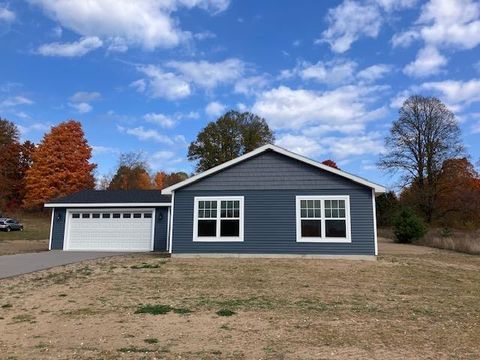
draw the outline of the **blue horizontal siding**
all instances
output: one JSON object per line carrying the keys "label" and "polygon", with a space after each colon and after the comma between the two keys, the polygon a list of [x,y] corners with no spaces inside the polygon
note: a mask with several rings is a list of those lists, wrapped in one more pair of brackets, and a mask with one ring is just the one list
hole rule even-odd
{"label": "blue horizontal siding", "polygon": [[[179,190],[175,192],[173,239],[173,253],[227,253],[268,254],[322,254],[355,255],[374,255],[375,250],[374,237],[372,195],[371,189],[354,184],[350,189],[317,189],[307,190],[303,189],[287,190],[239,190],[199,191]],[[351,243],[296,243],[296,195],[350,195],[351,225]],[[244,242],[193,242],[194,196],[244,196]]]}
{"label": "blue horizontal siding", "polygon": [[53,250],[62,250],[63,248],[64,237],[65,225],[65,220],[66,208],[56,208],[52,211],[54,211],[54,215],[52,232],[51,237],[52,235],[51,248]]}

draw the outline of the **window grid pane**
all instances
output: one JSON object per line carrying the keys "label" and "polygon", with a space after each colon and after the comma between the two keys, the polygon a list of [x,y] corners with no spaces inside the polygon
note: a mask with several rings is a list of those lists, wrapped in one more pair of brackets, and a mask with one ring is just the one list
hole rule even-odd
{"label": "window grid pane", "polygon": [[300,200],[300,212],[301,218],[308,218],[319,219],[322,217],[321,214],[321,200],[318,200],[309,199],[305,200]]}
{"label": "window grid pane", "polygon": [[345,206],[345,200],[325,200],[325,216],[326,218],[337,219],[345,219],[346,217]]}
{"label": "window grid pane", "polygon": [[217,201],[205,201],[201,200],[203,201],[199,201],[198,205],[198,216],[201,220],[201,218],[206,218],[208,219],[217,217]]}
{"label": "window grid pane", "polygon": [[223,218],[239,218],[240,216],[239,207],[240,209],[240,201],[238,200],[223,200],[225,201],[221,201],[221,210],[220,217]]}

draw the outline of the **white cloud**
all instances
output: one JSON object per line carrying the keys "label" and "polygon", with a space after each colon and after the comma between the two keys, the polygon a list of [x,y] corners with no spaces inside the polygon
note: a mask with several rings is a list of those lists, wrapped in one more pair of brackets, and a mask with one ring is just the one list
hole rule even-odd
{"label": "white cloud", "polygon": [[80,91],[77,92],[69,98],[70,102],[68,105],[73,108],[80,113],[87,113],[93,110],[93,107],[90,102],[98,100],[101,98],[101,94],[98,92],[84,92]]}
{"label": "white cloud", "polygon": [[420,31],[422,37],[427,44],[438,46],[451,46],[455,48],[466,49],[471,49],[480,44],[480,2],[473,0],[457,0],[453,1],[437,0],[431,0],[424,5],[418,23],[423,25]]}
{"label": "white cloud", "polygon": [[380,153],[384,150],[383,143],[383,136],[378,133],[369,133],[353,136],[333,137],[315,137],[304,135],[285,134],[280,136],[276,142],[276,144],[297,153],[310,157],[317,158],[321,155],[324,156],[328,154],[337,159],[345,159],[353,156],[372,155],[376,155]]}
{"label": "white cloud", "polygon": [[60,0],[30,0],[30,2],[41,7],[48,16],[65,28],[87,37],[98,37],[107,42],[117,39],[123,39],[123,43],[139,46],[149,50],[159,47],[167,48],[176,46],[190,37],[189,33],[182,30],[177,20],[171,15],[180,8],[190,9],[196,7],[206,10],[213,14],[224,11],[229,5],[229,0],[96,0],[82,1]]}
{"label": "white cloud", "polygon": [[404,69],[404,73],[410,76],[419,77],[423,77],[439,73],[441,71],[442,67],[446,65],[448,61],[447,58],[440,54],[436,48],[430,46],[422,49],[418,52],[417,57],[414,61],[408,64]]}
{"label": "white cloud", "polygon": [[424,41],[424,46],[417,55],[417,59],[405,67],[404,71],[407,75],[418,76],[426,76],[438,73],[441,68],[446,64],[448,60],[444,55],[440,54],[440,49],[461,50],[472,49],[480,44],[480,3],[474,0],[457,0],[453,1],[439,0],[429,0],[422,8],[421,13],[413,28],[392,37],[392,46],[408,46],[414,41],[420,39]]}
{"label": "white cloud", "polygon": [[354,42],[362,36],[366,36],[376,38],[383,22],[382,15],[378,6],[372,3],[362,4],[356,1],[346,0],[338,6],[329,10],[327,16],[327,20],[329,24],[328,29],[323,32],[321,38],[315,42],[325,42],[329,43],[332,50],[337,53],[342,53],[348,50]]}
{"label": "white cloud", "polygon": [[38,122],[28,125],[23,125],[17,124],[20,133],[22,138],[26,135],[33,132],[46,132],[50,130],[51,126],[51,124]]}
{"label": "white cloud", "polygon": [[156,130],[152,129],[146,129],[142,126],[134,128],[126,128],[122,126],[117,126],[118,131],[126,134],[131,135],[142,141],[153,141],[164,144],[169,145],[173,145],[177,142],[183,142],[181,136],[179,137],[172,138],[166,135],[160,133]]}
{"label": "white cloud", "polygon": [[426,82],[421,85],[422,89],[433,91],[439,94],[444,101],[455,108],[459,109],[460,107],[467,106],[475,102],[480,102],[480,79],[472,79],[467,81],[462,81],[448,80],[436,82]]}
{"label": "white cloud", "polygon": [[92,150],[94,155],[113,154],[119,154],[120,152],[121,151],[117,148],[104,146],[98,145],[92,145]]}
{"label": "white cloud", "polygon": [[0,102],[0,108],[15,107],[15,106],[24,105],[30,105],[34,103],[32,100],[23,96],[16,96],[12,97],[9,97],[5,99]]}
{"label": "white cloud", "polygon": [[70,97],[70,101],[75,102],[89,102],[100,99],[102,95],[98,92],[83,92],[81,91],[76,93]]}
{"label": "white cloud", "polygon": [[413,93],[409,90],[403,90],[397,94],[391,99],[390,100],[390,107],[393,108],[399,108],[403,106],[404,101]]}
{"label": "white cloud", "polygon": [[150,97],[155,98],[165,98],[169,100],[175,100],[185,98],[191,94],[191,89],[189,83],[177,75],[171,72],[166,72],[159,68],[153,65],[148,65],[146,66],[139,66],[138,70],[148,76],[148,80],[142,79],[136,81],[131,84],[131,86],[136,87],[137,91],[142,92],[147,91]]}
{"label": "white cloud", "polygon": [[80,102],[78,103],[69,103],[68,105],[73,108],[78,112],[83,114],[86,113],[90,112],[93,108],[89,103],[84,102]]}
{"label": "white cloud", "polygon": [[230,83],[240,78],[243,74],[245,70],[245,65],[240,59],[232,58],[220,62],[194,61],[181,62],[179,61],[171,61],[165,64],[168,67],[174,69],[182,76],[184,80],[206,89],[212,89],[221,84]]}
{"label": "white cloud", "polygon": [[239,102],[239,104],[238,102],[236,106],[238,110],[238,111],[243,112],[248,111],[248,106],[243,103]]}
{"label": "white cloud", "polygon": [[391,65],[383,64],[377,64],[366,68],[362,70],[357,74],[357,78],[363,81],[368,82],[373,82],[383,77],[387,74],[392,71],[392,67]]}
{"label": "white cloud", "polygon": [[204,32],[197,33],[193,35],[194,38],[198,40],[204,40],[216,38],[216,34],[210,31],[202,31]]}
{"label": "white cloud", "polygon": [[274,129],[299,129],[315,125],[342,125],[369,121],[375,113],[367,109],[369,103],[374,101],[379,92],[387,88],[379,86],[357,86],[350,85],[340,87],[330,91],[319,92],[311,90],[299,89],[295,90],[285,86],[281,86],[262,93],[257,99],[252,108],[253,112],[265,118]]}
{"label": "white cloud", "polygon": [[293,74],[298,74],[302,80],[313,80],[321,83],[330,84],[342,84],[350,82],[353,80],[355,71],[357,66],[356,62],[348,60],[334,60],[332,61],[324,62],[320,61],[315,64],[311,64],[307,62],[303,62],[297,65],[297,67],[293,70]]}
{"label": "white cloud", "polygon": [[223,104],[213,101],[215,102],[210,102],[205,108],[205,112],[208,116],[213,117],[219,116],[223,114],[226,108],[227,107]]}
{"label": "white cloud", "polygon": [[314,157],[317,155],[325,153],[325,151],[321,147],[315,140],[303,135],[284,134],[276,140],[276,145],[284,148],[296,153],[306,156]]}
{"label": "white cloud", "polygon": [[410,8],[416,5],[417,1],[418,0],[373,0],[386,11],[389,12],[395,10],[400,10],[406,8]]}
{"label": "white cloud", "polygon": [[144,119],[148,122],[157,124],[164,128],[173,128],[175,125],[175,121],[171,118],[170,117],[160,113],[149,113],[144,115]]}
{"label": "white cloud", "polygon": [[92,51],[101,47],[103,43],[99,38],[94,36],[95,37],[86,37],[82,38],[78,41],[69,43],[60,43],[56,42],[42,45],[37,49],[37,53],[46,56],[74,57],[79,57],[84,55]]}
{"label": "white cloud", "polygon": [[408,47],[411,43],[420,38],[420,35],[418,31],[410,30],[407,31],[395,34],[394,35],[391,40],[392,45],[394,48],[397,47]]}
{"label": "white cloud", "polygon": [[248,95],[253,95],[258,94],[258,92],[266,88],[269,83],[269,79],[268,79],[267,75],[257,75],[259,76],[254,76],[243,78],[239,80],[235,83],[234,90],[237,93]]}
{"label": "white cloud", "polygon": [[16,16],[14,12],[10,10],[4,5],[0,4],[0,22],[4,22],[9,23],[13,22],[16,18]]}

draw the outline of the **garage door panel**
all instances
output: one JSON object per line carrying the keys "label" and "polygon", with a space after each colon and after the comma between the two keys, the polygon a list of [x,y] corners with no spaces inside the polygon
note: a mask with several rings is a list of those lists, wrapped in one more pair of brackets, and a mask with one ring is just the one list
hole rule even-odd
{"label": "garage door panel", "polygon": [[[133,214],[139,212],[127,211],[121,212],[117,210],[110,212],[110,217],[106,218],[102,216],[93,218],[91,212],[75,212],[70,215],[67,236],[67,250],[91,250],[106,251],[110,250],[121,251],[148,251],[152,250],[152,236],[153,218],[151,210],[142,212],[142,218],[134,218]],[[121,218],[113,218],[112,213],[121,213]],[[124,213],[131,214],[129,218],[122,217]],[[89,214],[90,218],[84,218],[82,214]],[[149,218],[145,218],[144,214],[150,214]],[[76,217],[72,214],[79,214],[81,217]]]}

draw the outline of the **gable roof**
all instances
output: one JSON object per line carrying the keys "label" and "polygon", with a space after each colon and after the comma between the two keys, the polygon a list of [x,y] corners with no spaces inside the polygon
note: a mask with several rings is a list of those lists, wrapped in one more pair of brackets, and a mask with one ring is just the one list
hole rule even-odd
{"label": "gable roof", "polygon": [[162,190],[162,194],[166,194],[170,195],[174,191],[220,171],[267,151],[273,151],[326,171],[348,179],[352,181],[374,189],[375,193],[379,194],[387,192],[386,191],[385,187],[367,180],[361,177],[349,173],[323,164],[303,156],[292,152],[275,145],[269,144],[258,148],[250,152],[212,168]]}
{"label": "gable roof", "polygon": [[68,207],[72,206],[79,207],[84,207],[127,206],[170,206],[171,200],[171,195],[162,195],[159,190],[85,190],[62,197],[54,199],[45,204],[45,207]]}

